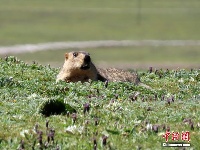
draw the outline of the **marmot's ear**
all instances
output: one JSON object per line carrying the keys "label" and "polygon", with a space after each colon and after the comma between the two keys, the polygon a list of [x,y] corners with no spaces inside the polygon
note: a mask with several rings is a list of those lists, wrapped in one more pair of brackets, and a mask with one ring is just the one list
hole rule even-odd
{"label": "marmot's ear", "polygon": [[65,59],[68,59],[68,55],[69,56],[67,52],[65,55]]}

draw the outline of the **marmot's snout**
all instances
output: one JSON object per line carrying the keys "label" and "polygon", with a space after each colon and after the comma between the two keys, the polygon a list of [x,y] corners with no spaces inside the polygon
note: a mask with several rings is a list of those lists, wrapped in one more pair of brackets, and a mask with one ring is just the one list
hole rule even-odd
{"label": "marmot's snout", "polygon": [[89,55],[85,55],[84,62],[86,63],[90,63],[91,59]]}
{"label": "marmot's snout", "polygon": [[85,55],[84,62],[84,63],[81,67],[81,69],[86,70],[90,68],[90,65],[91,59],[89,55]]}

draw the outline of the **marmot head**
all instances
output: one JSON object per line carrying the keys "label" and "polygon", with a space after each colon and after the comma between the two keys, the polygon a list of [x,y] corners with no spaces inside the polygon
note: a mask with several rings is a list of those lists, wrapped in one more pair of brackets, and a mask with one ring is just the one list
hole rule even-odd
{"label": "marmot head", "polygon": [[90,54],[86,52],[82,51],[78,51],[80,52],[70,52],[65,54],[65,61],[66,65],[74,70],[78,69],[82,70],[86,70],[90,69],[91,65],[91,61]]}

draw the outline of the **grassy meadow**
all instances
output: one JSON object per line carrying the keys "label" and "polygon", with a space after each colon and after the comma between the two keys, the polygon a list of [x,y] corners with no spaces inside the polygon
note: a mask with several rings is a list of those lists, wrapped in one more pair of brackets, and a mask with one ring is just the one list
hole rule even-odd
{"label": "grassy meadow", "polygon": [[[91,1],[79,0],[74,1],[66,0],[67,1],[59,0],[55,1],[51,0],[29,1],[31,0],[0,0],[0,46],[6,46],[18,44],[37,43],[64,41],[76,41],[99,40],[146,40],[150,39],[167,40],[200,40],[200,30],[197,29],[200,25],[200,2],[197,0],[170,0],[166,1],[150,0],[116,0],[104,1],[95,0]],[[146,47],[132,47],[85,49],[89,51],[99,66],[122,66],[127,66],[124,68],[140,68],[145,69],[151,66],[158,68],[171,68],[175,69],[179,67],[184,68],[198,68],[200,52],[199,46],[173,47],[175,46],[161,47],[148,46]],[[62,65],[64,52],[72,50],[64,50],[62,51],[42,52],[18,55],[20,59],[30,62],[35,60],[45,65],[50,64],[56,67]]]}
{"label": "grassy meadow", "polygon": [[0,45],[6,45],[49,42],[58,41],[73,41],[96,40],[123,40],[127,39],[129,40],[133,39],[140,40],[144,39],[183,40],[199,40],[200,31],[198,29],[200,22],[199,16],[200,12],[200,2],[197,0],[170,0],[166,1],[150,0],[110,0],[109,2],[105,0],[100,1],[96,0],[91,1],[81,0],[72,1],[68,0],[64,1],[65,0],[38,0],[34,1],[28,0],[0,0],[1,3],[0,8]]}
{"label": "grassy meadow", "polygon": [[[169,138],[169,142],[179,142],[190,143],[192,149],[198,149],[200,146],[200,122],[199,118],[200,112],[200,71],[194,69],[189,71],[183,70],[159,70],[151,72],[141,71],[139,75],[143,83],[150,86],[151,90],[141,86],[136,86],[132,83],[108,83],[107,87],[103,82],[73,83],[55,82],[55,78],[59,70],[48,66],[43,66],[36,63],[28,64],[21,61],[14,57],[7,57],[4,59],[0,59],[1,66],[0,67],[0,88],[1,93],[0,98],[0,117],[1,121],[0,126],[0,149],[68,149],[72,150],[81,149],[108,149],[112,150],[117,149],[123,150],[132,149],[162,149],[161,144],[166,141],[163,137],[166,131],[175,132],[179,132],[180,134],[178,141],[172,141],[172,134]],[[181,139],[181,134],[188,131],[189,132],[190,142]]]}
{"label": "grassy meadow", "polygon": [[[138,149],[149,149],[156,150],[165,149],[160,145],[166,140],[162,137],[167,131],[180,133],[179,141],[172,141],[171,134],[169,142],[189,142],[181,140],[181,133],[189,131],[191,148],[187,149],[199,149],[200,133],[200,65],[200,46],[131,46],[129,47],[107,47],[84,49],[90,53],[93,61],[98,67],[113,67],[137,70],[141,80],[144,84],[148,85],[153,89],[147,89],[141,86],[136,86],[131,83],[109,83],[107,88],[103,82],[71,83],[55,82],[56,76],[64,61],[64,53],[75,49],[59,50],[17,54],[10,56],[0,55],[0,149],[4,150],[11,149],[36,149],[76,150],[101,149],[117,150]],[[94,0],[90,1],[84,0],[9,0],[0,0],[0,47],[20,44],[68,41],[123,40],[200,40],[200,0],[170,0],[166,1],[160,0]],[[149,67],[153,67],[152,73],[148,71]]]}
{"label": "grassy meadow", "polygon": [[[157,69],[165,68],[166,69],[175,69],[182,68],[180,69],[186,68],[184,69],[199,68],[200,66],[200,59],[199,61],[200,53],[199,46],[178,47],[168,46],[151,47],[145,46],[140,47],[123,47],[105,48],[86,49],[87,52],[89,52],[94,63],[99,67],[113,67],[127,69],[147,70],[149,67],[153,67]],[[71,51],[75,50],[76,51],[80,49],[68,49],[66,50],[44,51],[30,53],[18,54],[14,55],[26,62],[31,63],[35,61],[43,65],[47,65],[49,64],[53,67],[61,67],[64,62],[64,54]]]}

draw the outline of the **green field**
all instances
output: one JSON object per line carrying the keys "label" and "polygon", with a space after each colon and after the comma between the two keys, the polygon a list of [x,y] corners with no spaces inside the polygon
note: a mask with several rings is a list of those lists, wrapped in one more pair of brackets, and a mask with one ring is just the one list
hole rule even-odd
{"label": "green field", "polygon": [[94,149],[95,145],[99,149],[121,150],[146,149],[158,150],[162,149],[161,144],[166,141],[163,137],[166,130],[170,130],[170,133],[179,132],[180,136],[178,141],[173,141],[171,134],[168,141],[172,142],[183,142],[188,143],[187,138],[185,142],[181,138],[182,132],[189,132],[191,148],[197,150],[200,146],[200,117],[199,119],[200,111],[200,70],[194,70],[189,71],[183,70],[177,70],[173,71],[167,70],[159,70],[156,72],[148,73],[144,71],[139,72],[142,82],[150,86],[153,89],[147,89],[140,86],[136,86],[132,83],[109,83],[106,89],[104,82],[78,83],[67,83],[62,82],[56,83],[55,80],[58,70],[49,66],[44,67],[40,65],[34,64],[29,65],[13,57],[9,57],[5,59],[0,59],[1,66],[0,67],[0,115],[0,149],[61,149],[65,150]]}
{"label": "green field", "polygon": [[[200,25],[200,1],[196,0],[170,0],[166,1],[150,0],[116,0],[104,1],[95,0],[91,1],[81,0],[72,1],[68,0],[59,0],[55,1],[51,0],[38,0],[34,1],[28,0],[0,0],[0,46],[5,46],[19,44],[67,41],[107,40],[146,40],[150,39],[167,40],[200,40],[200,30],[198,29]],[[158,68],[162,67],[167,68],[198,68],[200,52],[199,46],[172,47],[161,47],[147,46],[145,47],[132,47],[85,49],[91,53],[93,60],[100,66],[123,66],[126,68],[138,68],[145,69],[151,66]],[[63,59],[62,57],[64,52],[72,50],[65,50],[54,52],[41,52],[28,54],[16,55],[23,60],[30,62],[34,60],[45,65],[50,64],[57,67],[62,65]]]}
{"label": "green field", "polygon": [[[152,47],[145,46],[141,47],[129,47],[101,48],[87,49],[91,56],[94,63],[99,67],[113,67],[127,69],[141,69],[145,70],[151,67],[159,69],[162,68],[174,69],[183,68],[188,69],[195,68],[199,68],[200,61],[199,56],[200,58],[200,53],[199,46],[192,46],[180,47],[166,46]],[[25,61],[25,62],[32,63],[33,60],[43,65],[47,65],[49,64],[54,67],[62,67],[64,60],[64,53],[74,50],[73,49],[67,50],[44,51],[32,53],[16,54],[17,57]],[[79,49],[74,49],[77,50]]]}
{"label": "green field", "polygon": [[[120,150],[145,149],[159,150],[164,148],[160,145],[166,140],[161,136],[168,130],[181,133],[189,130],[191,149],[199,149],[200,133],[200,59],[200,46],[132,46],[128,47],[108,47],[83,49],[90,53],[95,64],[100,67],[113,67],[137,70],[142,82],[153,89],[149,89],[129,83],[109,83],[107,89],[103,82],[79,83],[55,83],[56,76],[64,61],[64,52],[80,49],[72,49],[49,51],[43,51],[31,53],[15,54],[21,61],[13,57],[7,57],[1,54],[0,65],[0,149],[4,150],[21,149],[60,149],[81,150],[95,149],[95,144],[98,149]],[[0,0],[0,47],[18,44],[54,42],[108,40],[200,40],[200,0],[111,0],[72,0]],[[147,72],[149,67],[153,67],[152,73]],[[176,142],[187,142],[180,139]]]}
{"label": "green field", "polygon": [[27,43],[35,43],[59,41],[72,41],[95,40],[107,40],[109,39],[114,40],[137,39],[137,40],[144,39],[158,39],[169,40],[184,39],[199,40],[200,31],[198,28],[200,25],[200,1],[196,0],[170,0],[166,1],[150,0],[110,0],[109,2],[105,0],[92,0],[94,1],[79,0],[73,1],[69,0],[63,1],[65,0],[38,0],[34,1],[28,0],[0,0],[0,45],[9,45]]}
{"label": "green field", "polygon": [[[20,44],[49,42],[62,41],[76,41],[99,40],[144,40],[148,39],[171,40],[200,40],[200,30],[197,29],[200,25],[200,1],[196,0],[170,0],[166,1],[150,0],[118,0],[104,1],[95,0],[90,2],[85,0],[69,1],[57,0],[59,1],[47,0],[34,1],[26,0],[0,0],[0,46]],[[87,49],[92,55],[93,60],[100,66],[121,66],[126,66],[126,68],[147,68],[150,66],[169,68],[198,68],[199,59],[200,53],[199,46],[173,47],[174,46],[162,47],[147,46],[145,47],[130,47]],[[30,62],[34,60],[45,65],[50,64],[57,67],[61,65],[63,60],[62,58],[64,51],[52,52],[41,52],[28,54],[16,55],[23,60]]]}

